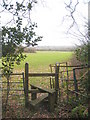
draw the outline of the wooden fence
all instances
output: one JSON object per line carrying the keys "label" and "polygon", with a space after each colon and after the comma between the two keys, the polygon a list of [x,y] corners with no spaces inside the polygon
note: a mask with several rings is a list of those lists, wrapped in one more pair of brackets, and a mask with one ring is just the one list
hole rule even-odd
{"label": "wooden fence", "polygon": [[[67,102],[69,98],[69,94],[70,92],[75,94],[76,96],[76,100],[78,100],[78,96],[82,96],[87,98],[87,96],[80,93],[78,87],[78,82],[77,82],[78,80],[76,76],[76,70],[85,69],[90,68],[90,66],[86,65],[88,64],[83,65],[79,65],[73,66],[68,65],[67,62],[63,62],[65,63],[57,63],[54,65],[50,65],[51,72],[49,73],[29,73],[29,66],[27,62],[25,65],[25,74],[24,72],[20,73],[13,73],[10,75],[22,75],[23,81],[23,88],[25,89],[23,89],[25,96],[25,105],[27,108],[29,101],[29,95],[27,94],[31,93],[29,89],[28,83],[29,81],[29,77],[50,77],[50,83],[51,89],[55,89],[56,93],[55,91],[56,97],[56,103],[58,100],[58,93],[60,97],[61,92],[60,94],[61,91],[60,90],[60,83],[61,85],[60,81],[65,81],[66,83],[66,88],[67,100]],[[70,82],[68,81],[73,81],[74,85],[74,90],[69,89],[69,86]],[[69,76],[69,72],[73,72],[73,79],[70,79]],[[54,80],[53,84],[54,84],[52,88],[51,82],[54,77],[55,82]],[[66,78],[63,78],[62,75],[64,73],[66,73]],[[61,68],[66,68],[63,70],[59,69]],[[16,91],[19,91],[19,89],[16,89]],[[73,68],[69,70],[68,68]],[[54,68],[54,71],[51,69]],[[15,82],[11,82],[14,83],[15,83]],[[18,85],[18,82],[16,82],[17,83]],[[66,65],[63,65],[64,64]]]}

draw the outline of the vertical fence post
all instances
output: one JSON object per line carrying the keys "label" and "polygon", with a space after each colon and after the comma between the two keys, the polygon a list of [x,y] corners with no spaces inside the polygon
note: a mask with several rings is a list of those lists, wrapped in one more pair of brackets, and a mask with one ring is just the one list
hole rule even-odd
{"label": "vertical fence post", "polygon": [[25,95],[25,83],[24,76],[24,72],[22,72],[23,82],[24,93]]}
{"label": "vertical fence post", "polygon": [[67,75],[66,86],[67,84],[67,103],[69,99],[69,97],[68,84],[69,76],[68,72],[67,61],[66,63]]}
{"label": "vertical fence post", "polygon": [[55,100],[56,99],[55,101],[57,105],[58,98],[58,94],[59,86],[59,67],[56,63],[55,68],[55,86],[56,96]]}
{"label": "vertical fence post", "polygon": [[[52,77],[50,77],[50,86],[52,90]],[[52,67],[50,63],[50,68],[52,74]]]}
{"label": "vertical fence post", "polygon": [[75,90],[77,92],[76,95],[76,99],[78,99],[78,93],[77,95],[78,91],[78,88],[76,76],[75,69],[73,69],[73,76],[74,80]]}
{"label": "vertical fence post", "polygon": [[25,107],[28,107],[28,73],[29,67],[27,62],[25,65]]}

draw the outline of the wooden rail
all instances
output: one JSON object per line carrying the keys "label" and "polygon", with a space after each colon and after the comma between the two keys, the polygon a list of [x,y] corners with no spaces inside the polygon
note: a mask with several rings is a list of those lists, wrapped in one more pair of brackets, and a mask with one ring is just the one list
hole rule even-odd
{"label": "wooden rail", "polygon": [[40,77],[47,76],[45,77],[51,76],[55,76],[55,73],[28,73],[28,76],[31,77]]}
{"label": "wooden rail", "polygon": [[[25,73],[23,72],[21,73],[12,73],[9,75],[23,75]],[[8,75],[6,74],[0,74],[1,75]]]}
{"label": "wooden rail", "polygon": [[[86,68],[90,68],[90,65],[84,64],[86,65],[66,65],[68,66],[64,65],[60,65],[58,64],[59,67],[77,67],[77,70],[80,66],[81,69],[81,67]],[[55,65],[50,65],[51,67],[55,67]]]}

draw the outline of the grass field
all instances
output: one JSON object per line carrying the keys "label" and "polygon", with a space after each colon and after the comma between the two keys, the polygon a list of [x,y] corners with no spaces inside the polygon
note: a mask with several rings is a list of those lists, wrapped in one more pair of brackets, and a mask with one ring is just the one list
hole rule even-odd
{"label": "grass field", "polygon": [[19,71],[19,72],[22,71],[24,71],[26,61],[27,62],[29,63],[29,71],[32,72],[36,72],[43,71],[41,72],[49,71],[49,64],[55,64],[57,62],[61,62],[65,61],[65,62],[70,60],[72,57],[73,52],[66,52],[52,51],[39,51],[35,53],[28,53],[27,54],[26,53],[27,57],[23,62],[22,60],[21,65],[17,66],[16,64],[15,67],[14,71],[16,72]]}
{"label": "grass field", "polygon": [[[26,54],[27,56],[25,60],[20,63],[22,64],[18,65],[15,65],[14,72],[15,73],[20,73],[24,72],[25,68],[25,63],[28,62],[29,64],[29,73],[32,72],[45,72],[43,73],[47,72],[51,72],[50,69],[49,65],[51,64],[55,64],[57,62],[64,62],[68,61],[67,62],[72,58],[73,52],[62,52],[56,51],[58,52],[54,51],[39,51],[36,53],[28,53]],[[42,85],[49,85],[49,79],[51,78],[44,77],[40,78],[42,77],[37,77],[33,78],[35,77],[30,78],[29,76],[30,81],[29,79],[30,83]],[[17,81],[21,81],[22,83],[22,79],[19,78],[19,75],[17,79],[17,76],[11,76],[14,78],[12,78],[14,82]]]}

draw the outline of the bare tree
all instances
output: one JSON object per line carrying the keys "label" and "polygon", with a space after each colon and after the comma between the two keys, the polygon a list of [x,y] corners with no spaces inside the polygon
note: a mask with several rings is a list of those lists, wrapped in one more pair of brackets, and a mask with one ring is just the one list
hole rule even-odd
{"label": "bare tree", "polygon": [[[73,37],[77,39],[81,42],[81,46],[79,46],[80,50],[81,50],[79,55],[82,54],[83,54],[84,50],[87,56],[88,64],[90,67],[90,56],[89,58],[90,54],[90,12],[89,14],[90,8],[90,1],[87,1],[88,7],[88,19],[87,19],[84,17],[82,17],[82,19],[84,22],[85,23],[84,26],[82,26],[84,29],[84,31],[80,30],[80,28],[79,24],[78,24],[76,19],[77,19],[75,16],[76,11],[79,4],[80,4],[80,0],[74,0],[76,1],[70,0],[68,1],[70,2],[66,3],[67,1],[65,3],[66,7],[65,7],[66,9],[69,13],[69,15],[66,15],[65,18],[71,18],[71,26],[70,24],[67,32],[68,33],[72,36],[70,37]],[[88,70],[88,118],[90,118],[90,70]],[[85,46],[85,48],[88,47],[86,48],[88,49],[83,49],[83,46]],[[75,27],[76,27],[76,30],[75,28],[73,32],[73,28]],[[80,59],[80,56],[79,57]]]}

